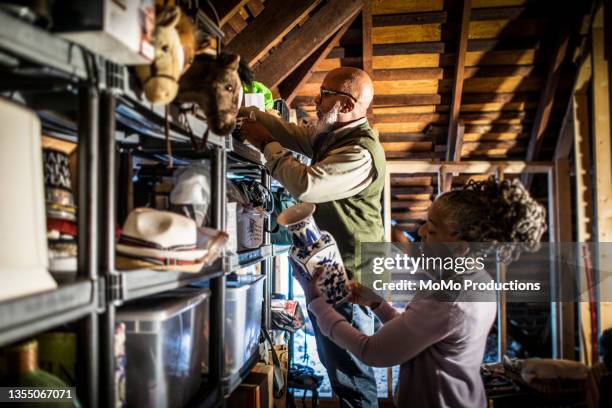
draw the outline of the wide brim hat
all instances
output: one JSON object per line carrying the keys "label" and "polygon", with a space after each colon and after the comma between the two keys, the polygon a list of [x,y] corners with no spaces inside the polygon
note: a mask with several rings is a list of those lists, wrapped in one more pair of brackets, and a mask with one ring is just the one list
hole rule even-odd
{"label": "wide brim hat", "polygon": [[130,212],[124,224],[121,235],[116,245],[116,250],[118,254],[126,255],[131,257],[160,259],[164,260],[169,259],[184,262],[196,262],[206,256],[208,250],[197,247],[197,227],[195,221],[185,216],[172,212],[155,210],[150,208],[138,208]]}
{"label": "wide brim hat", "polygon": [[144,258],[140,258],[118,255],[116,255],[116,270],[128,270],[147,269],[161,271],[172,271],[190,273],[199,273],[205,265],[205,262],[197,262],[186,264],[163,264],[157,263],[153,260],[148,260]]}

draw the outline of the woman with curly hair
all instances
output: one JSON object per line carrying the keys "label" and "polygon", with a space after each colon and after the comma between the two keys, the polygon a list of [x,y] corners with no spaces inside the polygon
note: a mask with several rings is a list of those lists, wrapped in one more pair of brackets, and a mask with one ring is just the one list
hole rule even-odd
{"label": "woman with curly hair", "polygon": [[[395,402],[397,407],[486,407],[486,398],[480,374],[487,336],[496,317],[496,301],[464,301],[464,297],[443,298],[435,297],[415,297],[401,314],[371,290],[357,283],[350,283],[354,303],[370,307],[385,325],[371,337],[356,330],[321,297],[316,275],[309,281],[297,276],[304,290],[309,309],[315,317],[323,334],[368,364],[381,367],[401,365],[398,385],[395,395]],[[427,221],[418,232],[426,244],[455,243],[460,244],[479,243],[480,253],[497,253],[505,264],[516,259],[522,250],[532,250],[537,247],[546,226],[544,209],[530,195],[519,181],[499,181],[492,177],[482,182],[472,181],[461,189],[439,195],[428,211]],[[477,280],[491,279],[483,269],[467,272],[471,278]]]}

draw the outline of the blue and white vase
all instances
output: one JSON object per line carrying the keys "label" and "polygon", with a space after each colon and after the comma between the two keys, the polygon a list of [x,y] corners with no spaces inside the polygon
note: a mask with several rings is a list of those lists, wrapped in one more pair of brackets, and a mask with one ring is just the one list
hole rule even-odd
{"label": "blue and white vase", "polygon": [[347,276],[338,247],[332,235],[326,231],[321,231],[316,224],[313,217],[316,206],[310,203],[301,203],[288,208],[278,215],[277,220],[279,224],[287,227],[292,239],[293,244],[290,250],[290,258],[293,269],[310,280],[315,271],[322,268],[323,272],[319,280],[319,285],[322,292],[326,297],[328,303],[335,305],[344,302],[351,293],[346,289]]}

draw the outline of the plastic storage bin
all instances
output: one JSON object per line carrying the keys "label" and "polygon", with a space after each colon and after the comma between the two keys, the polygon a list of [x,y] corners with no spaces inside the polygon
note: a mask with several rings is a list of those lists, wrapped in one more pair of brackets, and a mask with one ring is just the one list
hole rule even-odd
{"label": "plastic storage bin", "polygon": [[142,299],[120,308],[117,313],[117,321],[125,323],[126,339],[126,398],[127,406],[142,407],[179,407],[187,405],[201,386],[201,368],[208,360],[209,289],[197,288],[183,288]]}
{"label": "plastic storage bin", "polygon": [[241,283],[228,282],[226,289],[225,312],[225,369],[224,376],[231,376],[239,372],[258,350],[259,338],[261,330],[263,301],[263,287],[265,280],[265,275],[254,277],[252,282]]}

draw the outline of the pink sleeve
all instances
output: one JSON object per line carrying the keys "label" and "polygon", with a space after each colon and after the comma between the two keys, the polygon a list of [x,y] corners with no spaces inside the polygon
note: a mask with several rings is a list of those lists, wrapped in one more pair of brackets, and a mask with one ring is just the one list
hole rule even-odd
{"label": "pink sleeve", "polygon": [[373,310],[373,311],[382,322],[386,323],[401,314],[387,302],[383,301],[377,308]]}
{"label": "pink sleeve", "polygon": [[309,310],[315,315],[321,332],[341,347],[345,348],[368,365],[380,367],[386,367],[401,364],[413,358],[428,347],[440,341],[449,335],[453,331],[452,322],[453,304],[449,302],[439,302],[426,300],[410,303],[404,312],[391,320],[372,336],[368,336],[360,332],[347,322],[344,317],[337,312],[321,298],[317,298],[310,303]]}

